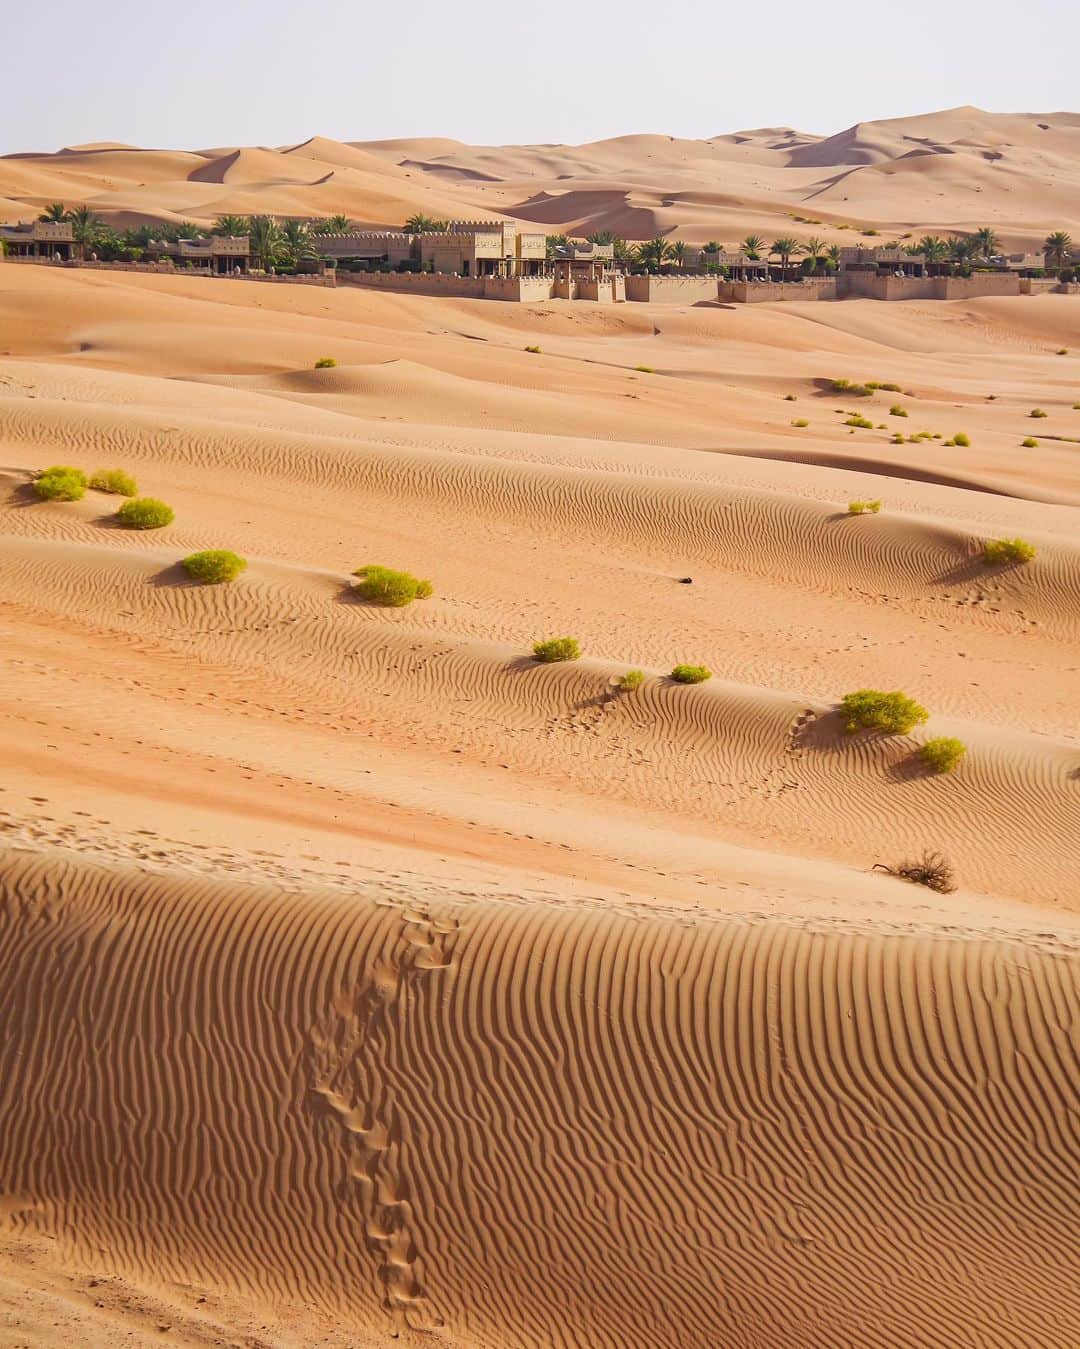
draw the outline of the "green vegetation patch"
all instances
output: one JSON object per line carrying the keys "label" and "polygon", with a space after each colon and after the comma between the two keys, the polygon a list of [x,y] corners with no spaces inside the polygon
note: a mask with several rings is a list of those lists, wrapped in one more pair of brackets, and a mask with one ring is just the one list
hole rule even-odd
{"label": "green vegetation patch", "polygon": [[621,692],[631,692],[640,688],[645,681],[646,677],[644,671],[637,669],[631,669],[624,672],[619,681],[618,687]]}
{"label": "green vegetation patch", "polygon": [[990,566],[1026,563],[1036,556],[1036,547],[1019,538],[1008,539],[986,540],[983,546],[983,561]]}
{"label": "green vegetation patch", "polygon": [[1045,419],[1049,414],[1044,410],[1040,408],[1034,408],[1029,413],[1029,417],[1033,419]]}
{"label": "green vegetation patch", "polygon": [[868,429],[874,429],[874,423],[870,420],[860,416],[852,415],[845,420],[845,425],[853,428]]}
{"label": "green vegetation patch", "polygon": [[207,550],[190,555],[182,560],[181,564],[191,577],[205,584],[219,584],[234,581],[247,567],[247,561],[237,554],[228,550]]}
{"label": "green vegetation patch", "polygon": [[320,358],[315,362],[314,369],[321,369],[336,368],[337,362],[335,358],[327,356]]}
{"label": "green vegetation patch", "polygon": [[33,489],[40,499],[52,501],[77,501],[84,497],[88,485],[86,473],[80,469],[69,466],[57,465],[44,470],[33,482]]}
{"label": "green vegetation patch", "polygon": [[966,752],[966,746],[958,739],[950,737],[936,737],[929,740],[920,748],[919,755],[923,762],[936,773],[948,773],[952,771]]}
{"label": "green vegetation patch", "polygon": [[434,591],[430,581],[418,578],[409,573],[372,564],[355,569],[353,575],[359,578],[355,587],[356,594],[370,603],[383,607],[404,607],[416,600],[429,598]]}
{"label": "green vegetation patch", "polygon": [[676,682],[683,684],[696,684],[704,682],[712,677],[712,673],[705,665],[678,664],[672,669],[670,677]]}
{"label": "green vegetation patch", "polygon": [[839,711],[846,730],[851,734],[861,730],[874,730],[889,734],[907,734],[928,719],[929,713],[922,706],[900,691],[887,692],[870,689],[863,689],[845,695],[841,701]]}
{"label": "green vegetation patch", "polygon": [[171,524],[175,518],[174,511],[165,503],[157,499],[148,497],[128,500],[117,510],[116,519],[126,528],[141,530],[161,528]]}
{"label": "green vegetation patch", "polygon": [[572,637],[558,637],[536,642],[532,649],[533,658],[542,663],[555,663],[580,659],[581,655],[581,649],[578,640]]}
{"label": "green vegetation patch", "polygon": [[882,505],[881,500],[856,500],[848,503],[848,513],[852,515],[860,515],[866,513],[876,514],[880,512]]}
{"label": "green vegetation patch", "polygon": [[117,469],[105,470],[101,469],[94,472],[89,481],[89,488],[100,492],[132,498],[137,496],[137,484],[135,478],[123,470]]}

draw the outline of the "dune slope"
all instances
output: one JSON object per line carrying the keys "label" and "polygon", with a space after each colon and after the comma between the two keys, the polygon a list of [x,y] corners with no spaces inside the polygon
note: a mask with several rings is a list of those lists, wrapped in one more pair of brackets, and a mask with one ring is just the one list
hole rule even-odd
{"label": "dune slope", "polygon": [[0,1144],[0,1171],[28,1225],[62,1226],[73,1245],[152,1278],[194,1280],[310,1304],[350,1319],[488,1345],[939,1344],[1066,1344],[1080,1317],[1077,1290],[1075,955],[985,938],[894,936],[625,908],[410,894],[301,894],[108,870],[56,855],[9,858],[1,873],[4,1114],[19,1119]]}

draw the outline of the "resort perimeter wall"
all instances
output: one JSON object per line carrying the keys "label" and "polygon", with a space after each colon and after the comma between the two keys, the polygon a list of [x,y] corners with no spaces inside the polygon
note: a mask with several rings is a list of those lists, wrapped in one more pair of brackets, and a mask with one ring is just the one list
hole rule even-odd
{"label": "resort perimeter wall", "polygon": [[704,301],[715,301],[717,297],[717,277],[686,277],[639,275],[630,275],[625,278],[625,297],[628,301],[652,303],[692,304]]}
{"label": "resort perimeter wall", "polygon": [[798,301],[835,300],[837,296],[837,281],[831,278],[825,278],[789,283],[752,282],[738,282],[720,281],[718,288],[718,297],[721,301],[743,303]]}
{"label": "resort perimeter wall", "polygon": [[1020,277],[1014,273],[992,274],[988,273],[967,277],[897,277],[850,271],[842,274],[840,289],[841,296],[891,300],[930,299],[939,300],[966,299],[987,296],[1015,296],[1021,293]]}

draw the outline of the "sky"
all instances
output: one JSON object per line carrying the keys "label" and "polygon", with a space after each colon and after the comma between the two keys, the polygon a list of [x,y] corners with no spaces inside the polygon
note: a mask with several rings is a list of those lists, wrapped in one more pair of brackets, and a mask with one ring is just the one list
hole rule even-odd
{"label": "sky", "polygon": [[781,0],[756,9],[703,0],[618,0],[618,4],[454,4],[446,0],[327,0],[311,6],[277,0],[112,0],[103,7],[72,0],[11,5],[0,28],[0,155],[105,140],[189,150],[243,144],[288,145],[318,134],[346,141],[434,135],[480,144],[577,143],[639,131],[695,138],[768,125],[828,134],[860,122],[970,104],[992,111],[1079,111],[1080,4],[1073,0],[985,0],[977,7],[920,0],[887,7],[843,1],[814,8]]}

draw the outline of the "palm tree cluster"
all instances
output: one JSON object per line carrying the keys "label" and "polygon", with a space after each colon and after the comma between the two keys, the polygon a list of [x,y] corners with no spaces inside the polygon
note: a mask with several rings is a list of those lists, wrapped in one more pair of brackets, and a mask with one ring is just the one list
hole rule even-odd
{"label": "palm tree cluster", "polygon": [[446,232],[449,227],[448,221],[429,217],[420,212],[408,217],[404,224],[404,231],[411,234],[436,233]]}

